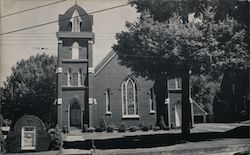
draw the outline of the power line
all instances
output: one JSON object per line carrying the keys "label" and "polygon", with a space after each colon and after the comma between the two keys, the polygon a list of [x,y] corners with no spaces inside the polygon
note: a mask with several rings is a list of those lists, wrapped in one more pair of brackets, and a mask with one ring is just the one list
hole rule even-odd
{"label": "power line", "polygon": [[39,6],[32,8],[27,9],[20,11],[12,13],[6,15],[0,16],[0,19],[3,18],[14,15],[29,11],[44,7],[55,4],[60,3],[65,1],[67,0],[62,0],[55,2],[46,4],[44,5]]}
{"label": "power line", "polygon": [[[4,35],[13,33],[26,30],[34,28],[43,26],[51,24],[58,22],[67,20],[73,18],[71,17],[67,17],[69,18],[60,19],[62,20],[57,20],[41,24],[28,27],[24,28],[11,31],[3,33],[0,34],[0,35]],[[90,14],[94,14],[110,10],[122,7],[129,5],[130,4],[122,4],[124,5],[120,5],[104,9],[95,11],[88,13],[73,17],[75,18],[85,16]]]}

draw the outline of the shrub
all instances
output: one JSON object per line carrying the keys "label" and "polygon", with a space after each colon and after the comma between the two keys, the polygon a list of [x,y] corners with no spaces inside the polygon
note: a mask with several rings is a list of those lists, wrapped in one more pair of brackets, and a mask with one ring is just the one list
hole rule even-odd
{"label": "shrub", "polygon": [[115,126],[113,124],[109,124],[111,125],[108,125],[106,131],[110,133],[114,131]]}
{"label": "shrub", "polygon": [[159,125],[160,129],[164,129],[167,128],[167,127],[164,120],[163,116],[161,116],[160,119]]}
{"label": "shrub", "polygon": [[96,127],[95,132],[102,132],[105,131],[101,128],[97,128]]}
{"label": "shrub", "polygon": [[142,129],[145,125],[144,122],[141,121],[138,125],[139,129],[142,130]]}
{"label": "shrub", "polygon": [[170,130],[170,129],[167,125],[164,129],[163,127],[163,130]]}
{"label": "shrub", "polygon": [[149,125],[149,130],[153,130],[154,126],[152,123]]}
{"label": "shrub", "polygon": [[150,129],[146,126],[144,126],[144,128],[143,126],[141,130],[144,131],[148,131]]}
{"label": "shrub", "polygon": [[89,125],[85,124],[83,126],[82,132],[87,132],[88,128],[88,126]]}
{"label": "shrub", "polygon": [[62,131],[64,133],[68,133],[68,129],[67,126],[63,126]]}
{"label": "shrub", "polygon": [[12,121],[8,119],[3,119],[2,126],[10,126],[12,123]]}
{"label": "shrub", "polygon": [[132,132],[133,132],[137,131],[138,127],[134,126],[130,126],[132,127],[129,127],[129,131]]}
{"label": "shrub", "polygon": [[126,123],[121,123],[119,128],[118,131],[121,132],[126,132],[127,127]]}
{"label": "shrub", "polygon": [[155,131],[159,131],[160,129],[160,127],[158,126],[156,126],[152,129]]}
{"label": "shrub", "polygon": [[103,116],[100,122],[100,127],[104,132],[106,130],[107,126],[107,125],[106,121],[104,117]]}
{"label": "shrub", "polygon": [[57,150],[61,149],[62,145],[62,136],[59,128],[58,127],[57,125],[55,129],[51,129],[48,131],[50,135],[51,136],[49,149],[52,150]]}
{"label": "shrub", "polygon": [[95,128],[91,127],[90,126],[87,130],[87,132],[90,132],[91,133],[95,131]]}

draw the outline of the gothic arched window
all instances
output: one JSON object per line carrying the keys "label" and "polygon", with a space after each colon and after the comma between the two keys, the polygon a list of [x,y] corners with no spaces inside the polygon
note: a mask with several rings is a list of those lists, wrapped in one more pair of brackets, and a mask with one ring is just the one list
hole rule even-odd
{"label": "gothic arched window", "polygon": [[122,82],[121,91],[122,89],[122,113],[124,117],[128,116],[137,116],[138,114],[138,88],[137,84],[134,79],[130,77],[126,80]]}
{"label": "gothic arched window", "polygon": [[72,59],[79,59],[79,44],[76,42],[74,42],[72,46]]}
{"label": "gothic arched window", "polygon": [[81,68],[78,72],[78,86],[82,86],[83,85],[82,78],[83,78],[82,75],[82,71]]}
{"label": "gothic arched window", "polygon": [[67,85],[70,86],[71,86],[72,80],[72,75],[71,70],[70,68],[67,72]]}

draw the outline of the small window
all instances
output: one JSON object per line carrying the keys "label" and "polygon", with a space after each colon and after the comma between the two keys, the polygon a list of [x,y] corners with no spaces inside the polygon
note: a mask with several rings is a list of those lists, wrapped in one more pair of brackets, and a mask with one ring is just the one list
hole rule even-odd
{"label": "small window", "polygon": [[71,70],[68,70],[67,75],[67,85],[70,86],[71,86],[72,79],[72,75]]}
{"label": "small window", "polygon": [[76,42],[74,42],[72,46],[72,59],[79,59],[79,44]]}
{"label": "small window", "polygon": [[78,72],[78,86],[82,86],[83,84],[83,83],[82,80],[83,82],[82,77],[83,79],[82,75],[82,71],[81,68]]}
{"label": "small window", "polygon": [[111,110],[110,97],[110,89],[107,89],[105,93],[106,107],[106,114],[111,114]]}
{"label": "small window", "polygon": [[175,88],[177,89],[181,89],[181,83],[182,85],[181,81],[181,78],[175,78]]}
{"label": "small window", "polygon": [[150,110],[150,113],[155,113],[155,109],[154,98],[154,93],[153,88],[151,88],[149,93],[150,97],[149,95]]}

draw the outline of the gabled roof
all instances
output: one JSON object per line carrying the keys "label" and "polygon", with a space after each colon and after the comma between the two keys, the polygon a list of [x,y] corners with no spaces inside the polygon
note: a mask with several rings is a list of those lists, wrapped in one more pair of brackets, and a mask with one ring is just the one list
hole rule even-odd
{"label": "gabled roof", "polygon": [[95,67],[94,71],[96,76],[111,60],[116,56],[116,54],[113,50],[111,51],[104,57],[100,63],[97,63],[99,64]]}

